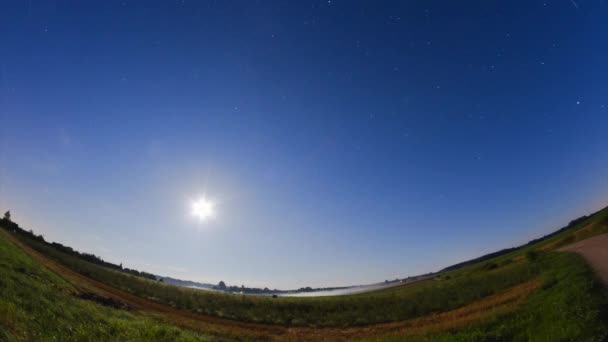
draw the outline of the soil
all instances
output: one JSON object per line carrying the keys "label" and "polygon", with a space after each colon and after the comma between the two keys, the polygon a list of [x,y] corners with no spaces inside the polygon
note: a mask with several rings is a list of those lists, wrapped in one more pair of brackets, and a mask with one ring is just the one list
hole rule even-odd
{"label": "soil", "polygon": [[558,249],[561,251],[570,251],[578,253],[586,259],[588,263],[592,266],[603,283],[608,286],[608,234],[602,234]]}

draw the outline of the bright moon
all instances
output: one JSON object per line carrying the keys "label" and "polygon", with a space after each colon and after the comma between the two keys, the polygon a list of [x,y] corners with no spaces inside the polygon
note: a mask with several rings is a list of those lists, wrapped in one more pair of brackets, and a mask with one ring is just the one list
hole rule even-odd
{"label": "bright moon", "polygon": [[214,207],[214,203],[203,197],[192,202],[191,207],[191,214],[202,222],[203,222],[213,217],[215,212]]}

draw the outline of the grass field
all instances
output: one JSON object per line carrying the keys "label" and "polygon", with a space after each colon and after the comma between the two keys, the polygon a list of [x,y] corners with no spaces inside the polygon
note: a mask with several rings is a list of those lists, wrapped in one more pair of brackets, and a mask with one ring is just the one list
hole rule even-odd
{"label": "grass field", "polygon": [[187,341],[214,340],[214,336],[190,332],[161,322],[152,318],[98,304],[92,301],[79,299],[77,290],[62,278],[44,268],[25,254],[18,248],[9,242],[4,234],[0,234],[0,340],[31,341],[92,340],[164,340],[169,341],[180,340]]}
{"label": "grass field", "polygon": [[[172,286],[108,269],[65,254],[37,241],[21,237],[19,241],[69,269],[129,294],[188,315],[190,321],[217,317],[225,320],[214,323],[226,329],[212,329],[208,322],[204,324],[178,322],[179,327],[193,327],[185,331],[169,324],[177,321],[168,317],[145,314],[145,310],[120,310],[77,298],[73,281],[67,281],[42,267],[7,240],[6,233],[0,234],[1,278],[0,314],[1,332],[0,339],[52,339],[66,336],[73,340],[95,336],[105,340],[246,339],[315,339],[319,338],[344,339],[401,340],[406,336],[412,340],[459,340],[468,341],[533,340],[552,341],[557,340],[602,341],[608,339],[607,294],[584,261],[578,255],[552,251],[560,246],[608,231],[608,209],[604,210],[594,216],[579,223],[576,227],[533,245],[496,258],[440,274],[436,278],[380,291],[347,296],[308,298],[283,297],[273,298],[214,293]],[[266,324],[240,327],[233,326],[237,321]],[[243,331],[234,334],[230,332],[232,328]]]}
{"label": "grass field", "polygon": [[439,311],[450,310],[473,302],[486,296],[531,279],[539,274],[539,270],[528,265],[526,261],[514,262],[490,271],[474,272],[465,276],[458,276],[445,280],[431,280],[383,291],[347,296],[307,298],[294,298],[282,297],[276,298],[214,293],[193,289],[177,287],[133,276],[108,269],[65,255],[35,241],[30,241],[29,245],[41,252],[85,275],[142,297],[176,307],[214,316],[243,321],[287,325],[306,326],[337,326],[341,327],[363,325],[409,319]]}
{"label": "grass field", "polygon": [[[409,337],[413,341],[581,341],[606,341],[608,337],[608,292],[595,278],[593,272],[580,256],[563,253],[548,253],[538,260],[538,267],[545,269],[540,286],[516,309],[509,312],[487,313],[476,322],[460,329],[447,329],[451,334],[443,332],[422,337]],[[406,332],[377,337],[376,340],[400,340]]]}

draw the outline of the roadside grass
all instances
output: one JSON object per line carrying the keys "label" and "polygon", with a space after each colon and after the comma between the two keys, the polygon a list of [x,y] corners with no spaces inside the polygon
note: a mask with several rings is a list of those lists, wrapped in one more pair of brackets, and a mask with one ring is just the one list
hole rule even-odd
{"label": "roadside grass", "polygon": [[539,288],[541,284],[540,277],[530,281],[520,284],[494,295],[485,298],[457,309],[430,315],[407,321],[394,323],[394,327],[387,329],[391,333],[379,335],[378,339],[386,338],[388,336],[398,336],[403,339],[408,336],[427,336],[443,332],[456,331],[467,327],[473,324],[479,324],[482,322],[489,322],[500,316],[513,312],[525,301],[527,297]]}
{"label": "roadside grass", "polygon": [[440,330],[434,334],[431,330],[429,335],[404,338],[404,332],[397,333],[366,339],[374,341],[423,341],[427,342],[460,341],[578,341],[600,342],[608,340],[608,292],[595,276],[590,268],[580,256],[573,253],[550,252],[541,256],[536,264],[544,270],[539,290],[533,292],[517,310],[505,313],[488,313],[484,318],[473,322],[469,326]]}
{"label": "roadside grass", "polygon": [[531,255],[540,255],[547,252],[555,250],[563,246],[589,238],[601,234],[608,233],[608,207],[599,211],[592,216],[578,223],[570,229],[551,237],[533,244],[525,246],[517,250],[479,263],[469,265],[459,269],[443,272],[439,275],[442,277],[456,278],[461,277],[467,277],[488,268],[490,264],[494,264],[499,267],[515,263],[527,262]]}
{"label": "roadside grass", "polygon": [[114,309],[74,297],[76,289],[57,275],[45,269],[8,240],[4,234],[0,234],[0,341],[118,341],[206,341],[215,340],[214,336],[195,333],[164,324],[154,319],[123,310]]}

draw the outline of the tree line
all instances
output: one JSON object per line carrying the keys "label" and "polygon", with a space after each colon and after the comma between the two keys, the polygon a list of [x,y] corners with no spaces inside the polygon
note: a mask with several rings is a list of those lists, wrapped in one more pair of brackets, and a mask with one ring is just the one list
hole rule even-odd
{"label": "tree line", "polygon": [[83,252],[79,252],[68,246],[55,242],[47,242],[42,235],[36,235],[31,229],[27,230],[22,228],[16,223],[11,220],[11,214],[8,210],[0,221],[0,227],[1,227],[8,231],[45,244],[61,252],[79,258],[88,262],[140,277],[153,280],[157,280],[156,276],[150,273],[127,268],[123,268],[122,263],[118,265],[113,263],[108,262],[99,257],[94,254]]}
{"label": "tree line", "polygon": [[568,225],[544,236],[536,239],[531,240],[527,243],[523,245],[516,247],[508,248],[495,252],[484,255],[480,257],[452,265],[441,270],[440,272],[450,271],[464,267],[473,264],[485,261],[520,249],[533,244],[543,241],[556,235],[560,233],[573,228],[582,222],[596,215],[599,211],[589,215],[585,215],[571,221],[570,221]]}

